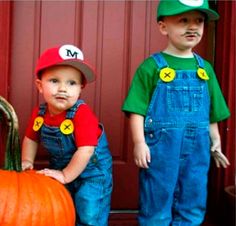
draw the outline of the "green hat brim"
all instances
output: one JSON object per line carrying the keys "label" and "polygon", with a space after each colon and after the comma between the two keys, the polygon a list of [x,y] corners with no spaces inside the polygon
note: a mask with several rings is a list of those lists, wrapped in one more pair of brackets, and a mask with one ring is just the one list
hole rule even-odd
{"label": "green hat brim", "polygon": [[176,15],[187,12],[196,10],[199,11],[200,11],[207,15],[207,19],[210,20],[218,20],[219,18],[219,14],[214,11],[210,9],[200,9],[199,7],[195,9],[193,9],[193,8],[189,10],[190,9],[186,10],[183,10],[181,13],[179,10],[175,12],[174,10],[171,12],[164,13],[160,16],[158,16],[157,21],[159,21],[161,17],[167,16],[171,16]]}

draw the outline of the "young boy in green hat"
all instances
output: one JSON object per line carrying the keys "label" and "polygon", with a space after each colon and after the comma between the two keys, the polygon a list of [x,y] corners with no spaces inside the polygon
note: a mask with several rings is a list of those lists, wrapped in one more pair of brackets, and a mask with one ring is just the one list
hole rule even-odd
{"label": "young boy in green hat", "polygon": [[200,42],[203,35],[205,21],[218,19],[218,14],[210,9],[206,0],[161,0],[157,10],[157,19],[161,34],[168,38],[167,46],[162,52],[154,54],[145,60],[138,68],[133,79],[129,92],[122,109],[129,116],[132,136],[134,144],[134,160],[137,166],[141,168],[140,173],[140,201],[139,224],[143,226],[197,226],[203,222],[206,208],[207,188],[207,181],[210,159],[210,150],[218,166],[228,167],[228,161],[221,151],[221,145],[217,122],[228,118],[230,114],[219,86],[212,66],[193,51],[194,47]]}

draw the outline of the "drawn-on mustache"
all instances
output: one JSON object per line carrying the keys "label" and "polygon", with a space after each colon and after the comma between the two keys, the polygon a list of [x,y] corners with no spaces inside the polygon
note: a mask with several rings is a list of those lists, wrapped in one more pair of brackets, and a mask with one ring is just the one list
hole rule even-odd
{"label": "drawn-on mustache", "polygon": [[186,32],[181,36],[192,35],[196,35],[200,37],[201,35],[197,32],[192,32],[188,31]]}

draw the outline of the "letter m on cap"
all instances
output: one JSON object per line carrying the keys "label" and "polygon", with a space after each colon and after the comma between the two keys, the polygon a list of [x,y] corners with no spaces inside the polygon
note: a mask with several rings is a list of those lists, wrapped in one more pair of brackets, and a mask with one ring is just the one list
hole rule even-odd
{"label": "letter m on cap", "polygon": [[78,57],[78,55],[79,53],[75,51],[73,53],[70,49],[66,49],[66,56],[69,58],[73,58],[77,59]]}

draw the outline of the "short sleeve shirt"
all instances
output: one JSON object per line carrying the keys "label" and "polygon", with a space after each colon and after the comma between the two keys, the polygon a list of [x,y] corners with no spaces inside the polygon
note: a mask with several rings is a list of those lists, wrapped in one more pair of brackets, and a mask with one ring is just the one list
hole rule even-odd
{"label": "short sleeve shirt", "polygon": [[[156,63],[152,57],[148,57],[150,58],[145,59],[143,63],[138,67],[134,76],[127,96],[122,107],[122,110],[127,113],[132,113],[139,114],[145,116],[154,91],[156,87],[159,76],[159,71]],[[214,71],[212,67],[208,61],[204,60],[205,69],[209,77],[208,82],[207,80],[210,99],[211,106],[210,111],[210,122],[212,123],[220,121],[225,119],[229,117],[230,113],[224,98],[218,82]],[[160,53],[163,55],[169,66],[171,68],[175,70],[197,70],[197,62],[194,57],[188,58],[182,58],[170,55],[165,53]]]}
{"label": "short sleeve shirt", "polygon": [[[72,119],[74,126],[74,132],[75,142],[77,147],[84,146],[96,146],[98,142],[98,139],[101,134],[101,130],[99,127],[98,121],[96,117],[88,105],[85,104],[81,104],[75,114],[74,118]],[[28,126],[26,130],[26,136],[31,139],[38,143],[40,142],[40,138],[39,133],[41,132],[35,132],[33,129],[34,119],[38,116],[39,108],[40,107],[36,107],[33,111],[31,118],[29,121]],[[61,113],[57,115],[51,116],[47,110],[44,116],[44,123],[49,126],[60,127],[60,125],[65,119],[66,115],[66,111]]]}

